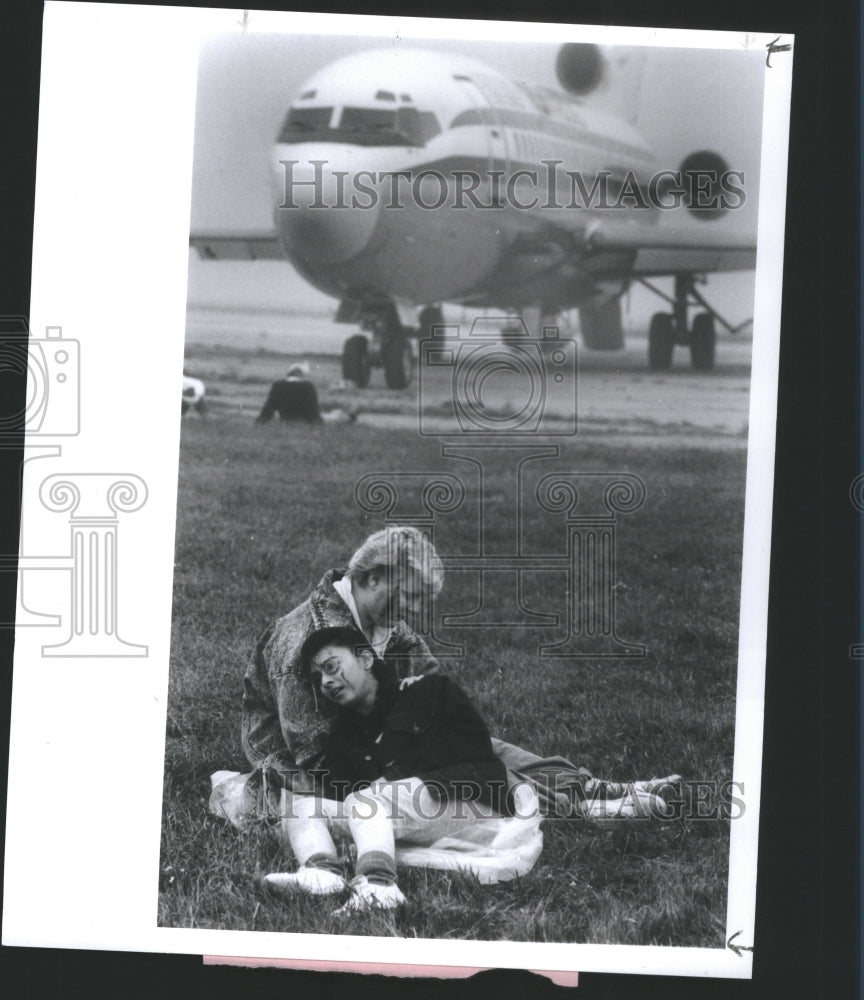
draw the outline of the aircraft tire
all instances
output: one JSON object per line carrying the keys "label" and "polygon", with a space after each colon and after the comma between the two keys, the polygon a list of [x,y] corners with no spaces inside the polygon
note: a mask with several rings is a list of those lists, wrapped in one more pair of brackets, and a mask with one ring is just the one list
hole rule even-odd
{"label": "aircraft tire", "polygon": [[406,388],[410,380],[410,357],[407,343],[403,337],[390,337],[382,346],[382,356],[384,368],[385,382],[388,388],[399,390]]}
{"label": "aircraft tire", "polygon": [[441,326],[444,322],[442,310],[438,307],[434,306],[430,306],[425,308],[421,311],[418,319],[421,338],[427,339],[432,337],[432,328],[435,326]]}
{"label": "aircraft tire", "polygon": [[343,379],[354,382],[358,388],[366,388],[369,382],[371,366],[368,354],[368,340],[361,334],[356,334],[346,339],[343,349],[342,362]]}
{"label": "aircraft tire", "polygon": [[713,371],[715,358],[716,334],[715,325],[713,316],[707,312],[701,312],[694,317],[690,338],[691,364],[694,369],[700,371]]}
{"label": "aircraft tire", "polygon": [[648,357],[650,369],[655,371],[668,370],[671,366],[675,339],[672,314],[659,312],[653,315],[650,323],[648,339]]}

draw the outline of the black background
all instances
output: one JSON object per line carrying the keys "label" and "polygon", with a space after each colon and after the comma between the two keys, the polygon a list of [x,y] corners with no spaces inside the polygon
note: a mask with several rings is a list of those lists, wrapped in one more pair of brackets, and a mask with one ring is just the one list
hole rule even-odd
{"label": "black background", "polygon": [[[831,4],[728,0],[714,5],[646,0],[566,3],[463,3],[441,0],[435,5],[333,2],[325,6],[303,1],[297,9],[716,29],[796,34],[786,228],[762,798],[753,981],[583,974],[576,993],[525,972],[489,971],[467,981],[384,980],[376,977],[206,967],[195,957],[5,948],[0,952],[0,979],[9,998],[174,997],[387,997],[503,997],[726,998],[842,998],[860,995],[860,676],[863,662],[849,660],[849,644],[864,642],[858,560],[862,515],[849,502],[849,485],[864,469],[860,445],[861,343],[859,289],[861,14],[854,0]],[[5,0],[0,9],[3,84],[2,201],[0,315],[28,314],[42,6],[30,0]],[[0,553],[17,550],[17,455],[0,451]],[[0,629],[0,742],[7,753],[12,675],[12,633]],[[57,892],[63,893],[63,867],[71,864],[59,835],[55,856],[44,860],[57,870]],[[4,377],[0,407],[10,413],[23,408],[23,383],[14,395]],[[14,574],[2,573],[2,611],[14,608]],[[78,762],[58,761],[58,775],[71,773]],[[45,787],[46,822],[50,821],[50,787]]]}

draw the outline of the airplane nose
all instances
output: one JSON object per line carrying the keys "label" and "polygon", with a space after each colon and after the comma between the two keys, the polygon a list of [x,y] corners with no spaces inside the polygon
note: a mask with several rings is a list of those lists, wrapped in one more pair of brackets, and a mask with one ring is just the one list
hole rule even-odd
{"label": "airplane nose", "polygon": [[363,198],[357,197],[351,182],[352,171],[340,169],[322,156],[303,157],[297,152],[292,156],[283,149],[278,158],[279,199],[277,203],[276,220],[282,241],[290,255],[308,264],[331,264],[347,261],[361,252],[371,240],[377,222],[377,200],[369,207],[364,207],[372,200],[367,193]]}

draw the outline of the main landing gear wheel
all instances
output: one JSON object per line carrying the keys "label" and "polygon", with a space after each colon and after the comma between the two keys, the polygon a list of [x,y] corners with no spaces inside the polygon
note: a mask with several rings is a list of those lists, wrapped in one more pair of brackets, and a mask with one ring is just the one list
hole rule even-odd
{"label": "main landing gear wheel", "polygon": [[650,323],[648,341],[648,347],[649,367],[655,371],[668,370],[671,366],[675,338],[672,314],[658,312],[653,315]]}
{"label": "main landing gear wheel", "polygon": [[366,337],[361,334],[356,334],[346,340],[343,348],[342,363],[343,379],[354,382],[358,388],[364,388],[368,386],[371,366],[368,354],[368,342]]}
{"label": "main landing gear wheel", "polygon": [[410,367],[411,361],[407,341],[402,337],[391,337],[382,346],[382,357],[387,388],[399,390],[406,388],[410,380]]}
{"label": "main landing gear wheel", "polygon": [[709,313],[703,312],[694,316],[690,337],[691,364],[695,370],[704,371],[711,371],[714,367],[716,336],[714,317]]}

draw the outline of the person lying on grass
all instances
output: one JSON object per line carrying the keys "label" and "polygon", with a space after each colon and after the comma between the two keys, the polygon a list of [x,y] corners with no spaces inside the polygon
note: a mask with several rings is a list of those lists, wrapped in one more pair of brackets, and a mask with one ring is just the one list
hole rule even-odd
{"label": "person lying on grass", "polygon": [[[300,657],[303,644],[312,633],[326,627],[345,626],[358,628],[376,654],[394,667],[399,678],[436,673],[439,665],[421,636],[410,625],[429,613],[433,599],[442,590],[444,574],[441,560],[427,536],[410,526],[390,526],[369,536],[351,558],[347,570],[329,569],[307,600],[271,625],[259,639],[244,676],[241,735],[243,749],[254,770],[247,789],[258,814],[277,816],[282,789],[302,793],[316,790],[310,774],[320,767],[324,745],[335,713],[333,705],[321,697]],[[614,810],[616,816],[664,814],[666,806],[656,793],[670,786],[667,778],[632,784],[605,782],[561,756],[544,757],[493,737],[493,749],[509,772],[512,782],[528,781],[536,788],[544,815],[581,816]],[[607,807],[605,800],[619,800]]]}
{"label": "person lying on grass", "polygon": [[376,908],[394,909],[406,901],[396,882],[395,841],[427,845],[479,821],[512,813],[506,769],[494,752],[486,725],[462,689],[444,675],[432,674],[401,684],[393,667],[377,657],[362,633],[351,627],[335,627],[316,632],[305,642],[301,656],[322,696],[338,708],[327,739],[316,795],[287,794],[280,826],[300,867],[293,873],[273,873],[265,876],[265,885],[278,894],[299,891],[314,895],[335,895],[347,888],[332,832],[348,832],[356,846],[355,876],[350,882],[351,897],[336,913],[344,915]]}

